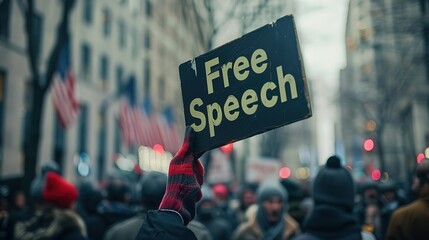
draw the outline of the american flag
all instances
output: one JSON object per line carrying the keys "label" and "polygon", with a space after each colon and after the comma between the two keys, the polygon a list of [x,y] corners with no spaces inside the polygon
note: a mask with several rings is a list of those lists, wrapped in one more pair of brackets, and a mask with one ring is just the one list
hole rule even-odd
{"label": "american flag", "polygon": [[70,48],[69,43],[67,40],[66,42],[61,50],[59,60],[57,66],[57,71],[54,73],[52,87],[52,99],[54,107],[57,117],[58,117],[63,128],[67,128],[69,126],[74,122],[78,115],[79,111],[79,104],[75,95],[75,80],[74,76],[71,71],[70,64],[70,53],[69,55]]}
{"label": "american flag", "polygon": [[124,143],[129,146],[132,145],[144,145],[149,147],[153,147],[157,144],[161,144],[164,148],[166,150],[174,154],[176,153],[180,146],[180,141],[174,124],[170,115],[164,113],[162,114],[154,113],[144,104],[141,106],[133,106],[125,99],[121,102],[120,121],[122,132],[122,138]]}

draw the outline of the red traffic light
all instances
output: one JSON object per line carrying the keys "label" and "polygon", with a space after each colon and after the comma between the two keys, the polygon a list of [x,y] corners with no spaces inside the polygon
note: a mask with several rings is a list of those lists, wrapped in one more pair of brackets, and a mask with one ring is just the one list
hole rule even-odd
{"label": "red traffic light", "polygon": [[371,176],[372,180],[376,181],[380,180],[381,176],[381,174],[380,170],[376,169],[374,171],[373,169]]}
{"label": "red traffic light", "polygon": [[365,151],[369,152],[373,150],[375,145],[374,140],[373,140],[369,138],[365,140],[363,144],[363,147]]}
{"label": "red traffic light", "polygon": [[289,167],[282,167],[279,171],[279,177],[283,179],[286,179],[290,177],[291,173],[291,171]]}

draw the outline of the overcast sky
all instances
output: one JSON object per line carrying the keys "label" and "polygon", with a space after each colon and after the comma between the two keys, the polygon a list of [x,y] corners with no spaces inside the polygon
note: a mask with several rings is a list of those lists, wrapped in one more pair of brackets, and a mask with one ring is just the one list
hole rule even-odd
{"label": "overcast sky", "polygon": [[336,120],[336,103],[335,98],[337,95],[340,69],[345,66],[345,24],[348,4],[348,0],[300,0],[296,2],[298,8],[296,13],[297,21],[297,28],[304,60],[306,75],[310,82],[310,89],[314,95],[312,102],[314,113],[318,127],[319,158],[322,163],[331,155],[334,154],[334,124]]}

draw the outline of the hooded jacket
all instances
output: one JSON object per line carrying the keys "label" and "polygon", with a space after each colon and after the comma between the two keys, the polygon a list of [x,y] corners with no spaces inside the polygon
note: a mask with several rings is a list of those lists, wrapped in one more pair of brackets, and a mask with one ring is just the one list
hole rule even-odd
{"label": "hooded jacket", "polygon": [[[262,230],[258,224],[256,214],[257,216],[257,207],[251,207],[247,213],[248,215],[248,220],[238,226],[233,235],[232,239],[237,240],[263,240],[264,238]],[[286,240],[300,233],[299,225],[294,219],[287,214],[283,216],[284,221],[283,240]]]}

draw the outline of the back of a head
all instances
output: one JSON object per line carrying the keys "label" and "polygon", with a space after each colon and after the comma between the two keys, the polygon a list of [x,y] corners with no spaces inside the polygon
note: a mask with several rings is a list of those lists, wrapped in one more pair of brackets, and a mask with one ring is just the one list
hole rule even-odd
{"label": "back of a head", "polygon": [[79,184],[78,190],[79,194],[79,198],[78,199],[81,204],[85,207],[87,211],[95,212],[96,209],[99,203],[102,201],[103,197],[100,189],[97,188],[92,182],[88,181],[83,181],[83,182]]}
{"label": "back of a head", "polygon": [[415,171],[415,175],[420,179],[420,181],[422,184],[425,183],[429,184],[429,160],[428,158],[424,158],[417,166]]}
{"label": "back of a head", "polygon": [[331,156],[327,161],[324,167],[321,168],[314,181],[313,188],[313,197],[316,205],[320,204],[324,204],[341,207],[349,211],[353,211],[354,203],[355,189],[354,182],[349,171],[345,168],[341,166],[341,162],[339,158],[335,156]]}
{"label": "back of a head", "polygon": [[119,202],[126,202],[126,198],[130,191],[129,187],[127,186],[125,182],[119,179],[112,179],[109,183],[106,189],[107,195],[107,199],[108,201]]}
{"label": "back of a head", "polygon": [[29,199],[31,203],[39,203],[43,202],[43,195],[42,197],[43,188],[45,184],[45,178],[47,174],[47,173],[52,172],[57,173],[55,174],[61,175],[59,167],[57,163],[53,161],[46,161],[48,162],[43,162],[41,165],[40,171],[40,175],[33,179],[31,183]]}
{"label": "back of a head", "polygon": [[41,168],[41,175],[44,176],[49,172],[54,172],[58,174],[59,175],[61,175],[60,167],[59,166],[56,162],[52,161],[49,161],[42,163]]}
{"label": "back of a head", "polygon": [[166,189],[167,179],[167,175],[163,173],[154,171],[144,173],[140,181],[139,186],[143,207],[148,210],[157,209],[164,195]]}

